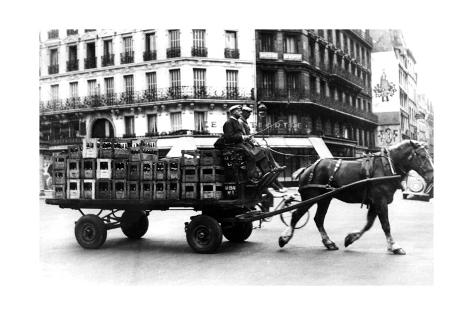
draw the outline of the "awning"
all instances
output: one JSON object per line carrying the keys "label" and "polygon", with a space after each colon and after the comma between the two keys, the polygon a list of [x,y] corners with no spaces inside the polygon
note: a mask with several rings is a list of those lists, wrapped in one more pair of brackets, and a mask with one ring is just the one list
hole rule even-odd
{"label": "awning", "polygon": [[184,150],[196,150],[197,146],[193,137],[181,137],[179,138],[174,138],[174,144],[170,150],[167,154],[166,157],[181,157],[182,155],[181,151]]}
{"label": "awning", "polygon": [[314,148],[318,154],[320,158],[333,158],[333,156],[322,138],[314,137],[310,137],[308,138]]}
{"label": "awning", "polygon": [[322,138],[314,137],[303,138],[301,137],[268,137],[263,139],[261,138],[256,138],[257,142],[263,146],[267,146],[277,148],[314,148],[318,155],[322,158],[331,158],[333,157],[330,151]]}

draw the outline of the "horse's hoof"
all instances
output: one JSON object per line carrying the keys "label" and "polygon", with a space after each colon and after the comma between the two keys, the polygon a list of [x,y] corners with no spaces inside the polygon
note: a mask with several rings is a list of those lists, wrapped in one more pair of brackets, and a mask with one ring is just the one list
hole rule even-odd
{"label": "horse's hoof", "polygon": [[322,241],[327,250],[337,250],[339,249],[337,245],[333,242],[324,240]]}
{"label": "horse's hoof", "polygon": [[284,247],[287,243],[287,242],[282,236],[280,237],[279,238],[279,245],[281,248]]}
{"label": "horse's hoof", "polygon": [[398,248],[393,250],[392,249],[392,253],[395,255],[406,255],[406,253],[402,248]]}
{"label": "horse's hoof", "polygon": [[358,238],[357,233],[351,233],[349,234],[345,237],[344,246],[347,247],[357,240],[359,237]]}

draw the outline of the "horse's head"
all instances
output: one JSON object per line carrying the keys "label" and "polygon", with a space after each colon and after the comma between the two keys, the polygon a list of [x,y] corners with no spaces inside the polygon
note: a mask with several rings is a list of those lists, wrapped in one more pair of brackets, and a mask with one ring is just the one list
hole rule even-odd
{"label": "horse's head", "polygon": [[425,181],[429,184],[433,182],[433,163],[431,158],[428,152],[426,144],[413,140],[406,140],[395,146],[390,148],[391,156],[396,159],[395,163],[398,169],[402,172],[407,174],[411,170],[416,171],[419,175],[423,177]]}

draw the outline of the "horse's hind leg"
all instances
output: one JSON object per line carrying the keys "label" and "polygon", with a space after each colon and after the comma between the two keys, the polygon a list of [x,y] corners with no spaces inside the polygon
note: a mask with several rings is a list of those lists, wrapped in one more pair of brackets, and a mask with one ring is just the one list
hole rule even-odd
{"label": "horse's hind leg", "polygon": [[380,207],[378,215],[380,221],[382,226],[382,228],[385,234],[388,245],[388,251],[392,252],[393,254],[400,255],[404,255],[407,253],[398,245],[397,245],[393,238],[392,238],[390,230],[390,225],[388,215],[388,208],[387,203],[383,203]]}
{"label": "horse's hind leg", "polygon": [[322,242],[327,249],[330,250],[338,250],[338,248],[336,244],[332,241],[330,239],[324,228],[324,220],[330,204],[332,198],[328,198],[326,199],[318,202],[317,206],[317,210],[314,219],[315,223],[320,234],[322,239]]}
{"label": "horse's hind leg", "polygon": [[378,213],[377,207],[373,205],[370,205],[368,210],[367,217],[367,221],[363,229],[357,232],[351,233],[346,236],[345,241],[345,247],[347,247],[360,238],[367,231],[371,228]]}

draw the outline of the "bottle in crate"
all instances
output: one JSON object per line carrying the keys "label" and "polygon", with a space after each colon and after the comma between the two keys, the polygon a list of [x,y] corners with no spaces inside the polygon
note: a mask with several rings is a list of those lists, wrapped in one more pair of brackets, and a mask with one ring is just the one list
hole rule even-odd
{"label": "bottle in crate", "polygon": [[112,195],[112,199],[126,199],[128,198],[126,186],[126,180],[124,179],[116,179],[112,180],[113,191]]}
{"label": "bottle in crate", "polygon": [[96,180],[94,179],[85,179],[81,181],[82,186],[81,188],[82,194],[82,198],[85,199],[95,199],[95,190]]}
{"label": "bottle in crate", "polygon": [[70,199],[80,199],[81,194],[80,191],[80,179],[68,179],[67,182],[67,198]]}
{"label": "bottle in crate", "polygon": [[127,142],[118,140],[115,140],[113,143],[113,157],[117,159],[128,159],[130,154]]}
{"label": "bottle in crate", "polygon": [[112,159],[103,159],[99,158],[101,159],[97,159],[97,163],[96,178],[99,179],[111,179],[112,177]]}
{"label": "bottle in crate", "polygon": [[155,163],[155,165],[154,176],[155,180],[165,180],[166,178],[167,162],[163,160],[160,160]]}
{"label": "bottle in crate", "polygon": [[65,170],[66,168],[66,164],[67,156],[68,155],[64,154],[53,155],[53,169],[58,170]]}
{"label": "bottle in crate", "polygon": [[112,191],[112,184],[111,179],[97,179],[96,184],[96,199],[111,199]]}
{"label": "bottle in crate", "polygon": [[155,164],[151,161],[144,160],[141,162],[140,179],[143,180],[152,180],[153,178],[153,164]]}
{"label": "bottle in crate", "polygon": [[181,176],[182,182],[198,182],[199,180],[198,167],[196,166],[183,166],[181,170]]}
{"label": "bottle in crate", "polygon": [[154,199],[162,200],[167,199],[166,188],[166,182],[164,181],[155,181],[154,184],[154,190],[153,188],[154,194]]}
{"label": "bottle in crate", "polygon": [[180,178],[180,159],[178,158],[172,158],[167,160],[167,179],[170,180],[179,180]]}
{"label": "bottle in crate", "polygon": [[133,140],[131,144],[130,151],[130,155],[129,157],[130,161],[135,161],[133,162],[140,161],[141,161],[141,157],[142,149],[140,143],[141,142],[137,140]]}
{"label": "bottle in crate", "polygon": [[141,184],[141,191],[140,196],[142,200],[149,200],[153,199],[153,182],[151,181],[142,181]]}
{"label": "bottle in crate", "polygon": [[182,184],[181,182],[181,199],[186,199],[195,200],[198,198],[197,191],[197,185],[199,185],[195,182],[190,182],[192,183],[187,182],[183,182]]}
{"label": "bottle in crate", "polygon": [[200,186],[200,193],[201,199],[210,199],[219,200],[223,198],[223,183],[201,183]]}
{"label": "bottle in crate", "polygon": [[167,199],[169,199],[178,200],[180,196],[180,186],[178,181],[169,181],[171,182],[167,182]]}
{"label": "bottle in crate", "polygon": [[200,169],[200,181],[203,182],[223,182],[225,181],[224,168],[220,166],[201,166]]}
{"label": "bottle in crate", "polygon": [[54,198],[59,199],[66,199],[66,184],[61,184],[59,185],[53,185],[54,197]]}
{"label": "bottle in crate", "polygon": [[211,166],[213,165],[218,166],[216,165],[221,166],[222,164],[222,154],[221,150],[214,149],[211,149],[207,150],[200,150],[199,154],[200,156],[200,165],[203,166]]}
{"label": "bottle in crate", "polygon": [[73,145],[68,147],[68,154],[69,158],[79,159],[83,157],[82,149],[82,145],[78,144],[80,145]]}
{"label": "bottle in crate", "polygon": [[85,158],[97,158],[98,156],[98,143],[97,139],[85,139],[84,137],[82,147],[82,157]]}
{"label": "bottle in crate", "polygon": [[139,180],[140,178],[140,167],[141,169],[140,162],[138,161],[133,161],[128,163],[128,175],[127,179],[130,180]]}
{"label": "bottle in crate", "polygon": [[109,159],[111,159],[113,156],[113,144],[111,141],[104,139],[99,141],[98,142],[98,158]]}
{"label": "bottle in crate", "polygon": [[139,187],[139,182],[136,180],[127,180],[127,189],[128,199],[137,200],[140,198]]}
{"label": "bottle in crate", "polygon": [[78,159],[67,159],[67,178],[72,179],[79,179],[81,174],[80,169],[80,160]]}
{"label": "bottle in crate", "polygon": [[125,159],[116,159],[112,160],[112,178],[115,179],[126,179],[127,177],[127,160]]}
{"label": "bottle in crate", "polygon": [[158,161],[158,151],[157,144],[156,140],[152,140],[150,139],[146,140],[146,139],[142,141],[141,146],[141,160],[151,161],[156,162],[154,161]]}
{"label": "bottle in crate", "polygon": [[97,163],[96,159],[88,158],[86,158],[81,160],[82,164],[82,178],[87,179],[95,179],[96,177],[96,170],[97,166],[96,163]]}
{"label": "bottle in crate", "polygon": [[66,180],[65,171],[63,170],[53,170],[52,173],[52,183],[55,185],[62,185],[66,183],[65,180]]}
{"label": "bottle in crate", "polygon": [[199,164],[199,151],[197,150],[182,150],[181,153],[182,154],[181,161],[181,166],[198,166]]}

